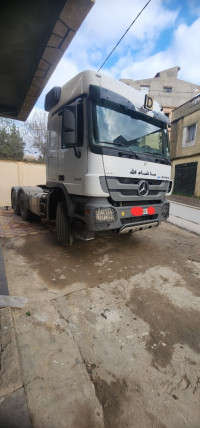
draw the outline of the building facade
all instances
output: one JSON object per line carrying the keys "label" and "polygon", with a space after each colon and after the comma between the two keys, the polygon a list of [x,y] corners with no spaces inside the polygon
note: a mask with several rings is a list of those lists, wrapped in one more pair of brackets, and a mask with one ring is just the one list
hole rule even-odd
{"label": "building facade", "polygon": [[200,197],[200,94],[198,95],[172,111],[171,132],[171,140],[170,144],[171,148],[171,157],[173,169],[174,189],[174,193],[186,195],[192,195]]}
{"label": "building facade", "polygon": [[179,194],[200,196],[200,86],[177,78],[180,67],[177,66],[172,68],[158,72],[154,78],[137,80],[125,79],[120,79],[121,81],[134,88],[150,95],[160,104],[164,112],[168,117],[171,123],[171,127],[169,127],[170,146],[172,165],[172,178],[174,181],[174,192]]}
{"label": "building facade", "polygon": [[178,73],[181,68],[177,66],[172,68],[161,71],[157,73],[154,78],[145,79],[141,80],[121,79],[120,80],[128,85],[144,92],[144,94],[148,93],[150,95],[162,106],[164,113],[169,117],[170,123],[172,118],[171,119],[172,112],[175,108],[183,104],[195,96],[200,90],[200,86],[189,82],[178,79]]}

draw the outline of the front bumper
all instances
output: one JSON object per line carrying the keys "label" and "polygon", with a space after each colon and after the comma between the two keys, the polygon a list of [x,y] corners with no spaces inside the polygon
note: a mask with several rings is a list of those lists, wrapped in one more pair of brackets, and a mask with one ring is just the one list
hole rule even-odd
{"label": "front bumper", "polygon": [[[157,226],[162,221],[166,220],[169,216],[169,204],[166,200],[162,201],[158,201],[158,204],[154,203],[153,205],[143,205],[141,206],[139,210],[134,211],[133,207],[135,207],[134,202],[129,204],[128,206],[112,206],[106,198],[92,198],[85,204],[84,211],[84,220],[87,230],[92,231],[116,230],[120,233],[127,231],[144,229]],[[99,213],[103,213],[105,208],[105,215],[99,215]],[[106,216],[108,216],[108,220],[106,220]],[[113,216],[111,213],[112,210]]]}

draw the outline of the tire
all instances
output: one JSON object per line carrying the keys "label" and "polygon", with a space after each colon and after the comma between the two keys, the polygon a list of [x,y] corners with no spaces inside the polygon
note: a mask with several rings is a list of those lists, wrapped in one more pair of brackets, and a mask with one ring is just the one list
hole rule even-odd
{"label": "tire", "polygon": [[67,205],[65,201],[60,201],[57,206],[56,217],[56,227],[57,239],[60,245],[64,247],[67,247],[72,245],[73,241],[73,232],[71,223],[67,211]]}
{"label": "tire", "polygon": [[19,198],[19,208],[20,214],[23,220],[26,221],[30,220],[32,219],[32,215],[30,211],[28,210],[27,205],[26,196],[24,192],[21,192]]}
{"label": "tire", "polygon": [[16,215],[20,215],[19,203],[18,203],[16,190],[13,190],[12,193],[11,198],[11,202],[13,210]]}

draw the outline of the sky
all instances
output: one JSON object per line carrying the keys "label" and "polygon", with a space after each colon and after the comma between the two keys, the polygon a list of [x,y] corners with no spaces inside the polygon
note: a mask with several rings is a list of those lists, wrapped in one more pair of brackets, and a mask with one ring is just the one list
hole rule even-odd
{"label": "sky", "polygon": [[[154,77],[157,72],[176,66],[181,67],[177,78],[200,85],[200,51],[199,47],[200,33],[200,0],[151,0],[101,70],[101,72],[117,79],[123,78],[136,80]],[[76,34],[46,86],[36,104],[36,108],[43,108],[46,93],[54,86],[61,86],[81,71],[90,69],[98,70],[106,58],[142,9],[146,4],[148,0],[97,0]]]}

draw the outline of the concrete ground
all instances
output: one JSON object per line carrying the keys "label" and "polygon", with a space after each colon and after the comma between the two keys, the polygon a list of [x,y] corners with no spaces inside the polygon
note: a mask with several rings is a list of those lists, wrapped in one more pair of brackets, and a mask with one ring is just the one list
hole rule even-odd
{"label": "concrete ground", "polygon": [[75,241],[71,248],[62,248],[57,245],[54,225],[46,223],[29,223],[14,215],[12,210],[0,210],[0,234],[9,292],[11,296],[23,296],[29,299],[24,308],[0,308],[1,324],[1,366],[0,427],[37,427],[96,428],[141,427],[198,428],[200,424],[200,341],[199,337],[200,313],[200,264],[199,237],[165,222],[156,229],[118,237],[106,233],[89,242]]}
{"label": "concrete ground", "polygon": [[172,195],[167,199],[172,202],[179,203],[190,206],[198,208],[200,208],[200,197],[191,197],[179,195]]}

